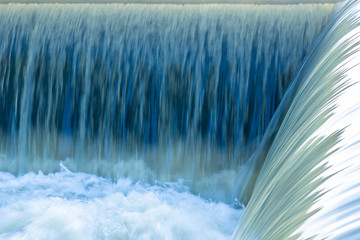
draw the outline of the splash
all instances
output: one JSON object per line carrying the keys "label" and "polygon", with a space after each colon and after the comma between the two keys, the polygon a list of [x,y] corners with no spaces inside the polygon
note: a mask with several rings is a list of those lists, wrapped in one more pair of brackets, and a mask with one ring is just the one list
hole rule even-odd
{"label": "splash", "polygon": [[206,201],[190,193],[182,183],[163,183],[156,186],[144,185],[134,182],[129,179],[120,179],[115,182],[93,175],[81,173],[73,173],[62,164],[62,171],[49,175],[29,173],[18,178],[8,173],[0,172],[0,215],[4,217],[0,218],[0,239],[140,239],[228,239],[233,231],[241,211],[236,210],[225,204]]}

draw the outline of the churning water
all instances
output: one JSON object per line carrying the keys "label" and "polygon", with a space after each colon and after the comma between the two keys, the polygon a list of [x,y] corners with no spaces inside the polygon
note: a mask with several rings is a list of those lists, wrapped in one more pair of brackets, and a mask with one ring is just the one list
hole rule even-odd
{"label": "churning water", "polygon": [[[0,239],[228,239],[232,236],[237,239],[282,239],[292,237],[352,237],[359,233],[358,204],[360,183],[355,178],[360,166],[355,160],[359,155],[359,102],[356,95],[359,35],[356,30],[360,22],[356,1],[348,1],[333,16],[336,4],[279,5],[218,5],[64,4],[0,4],[0,88],[0,217]],[[335,225],[334,218],[341,219],[341,224]],[[248,204],[243,215],[242,204]],[[353,181],[344,181],[347,175]]]}
{"label": "churning water", "polygon": [[181,182],[165,184],[154,186],[132,182],[130,179],[120,179],[115,182],[93,175],[82,173],[72,173],[62,164],[62,171],[48,175],[29,173],[18,178],[8,173],[0,173],[0,235],[0,239],[141,239],[229,239],[238,220],[240,212],[223,203],[216,203],[204,200],[192,194],[188,190]]}

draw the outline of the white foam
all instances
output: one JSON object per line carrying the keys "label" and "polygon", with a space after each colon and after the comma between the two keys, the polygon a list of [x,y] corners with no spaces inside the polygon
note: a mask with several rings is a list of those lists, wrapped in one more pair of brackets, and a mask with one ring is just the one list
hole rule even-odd
{"label": "white foam", "polygon": [[228,239],[231,235],[241,214],[241,210],[236,210],[225,204],[208,201],[192,194],[180,182],[163,184],[159,186],[152,186],[133,182],[129,179],[121,179],[116,182],[93,175],[82,173],[74,173],[68,170],[63,166],[61,172],[44,175],[41,171],[37,174],[31,173],[18,177],[5,172],[0,172],[0,239]]}

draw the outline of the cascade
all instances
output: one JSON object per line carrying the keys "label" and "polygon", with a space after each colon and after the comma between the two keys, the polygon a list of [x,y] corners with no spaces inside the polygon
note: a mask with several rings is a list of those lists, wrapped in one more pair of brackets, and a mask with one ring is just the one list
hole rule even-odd
{"label": "cascade", "polygon": [[358,94],[360,90],[359,78],[360,68],[360,5],[358,1],[346,1],[340,8],[319,39],[295,78],[287,98],[291,103],[279,107],[277,111],[283,118],[269,147],[265,160],[255,184],[253,193],[233,235],[233,239],[358,239],[360,235],[360,204],[359,159],[360,155],[360,103]]}
{"label": "cascade", "polygon": [[330,18],[335,4],[285,5],[199,5],[77,4],[5,4],[0,9],[0,31],[0,151],[4,159],[0,163],[0,169],[18,174],[41,170],[46,173],[57,171],[61,160],[73,171],[81,171],[115,179],[128,176],[145,182],[186,180],[194,191],[208,197],[229,202],[233,201],[233,188],[238,168],[245,164],[260,142],[269,123],[286,90],[313,42]]}

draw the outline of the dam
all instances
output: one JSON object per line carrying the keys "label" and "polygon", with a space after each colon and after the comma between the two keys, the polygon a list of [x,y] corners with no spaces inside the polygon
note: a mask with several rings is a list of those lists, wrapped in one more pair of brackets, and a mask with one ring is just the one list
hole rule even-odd
{"label": "dam", "polygon": [[61,3],[44,2],[0,3],[0,97],[0,216],[0,239],[231,239],[324,239],[357,239],[360,234],[360,183],[356,176],[359,172],[360,100],[358,96],[359,52],[359,6],[357,2],[302,4],[225,4]]}

